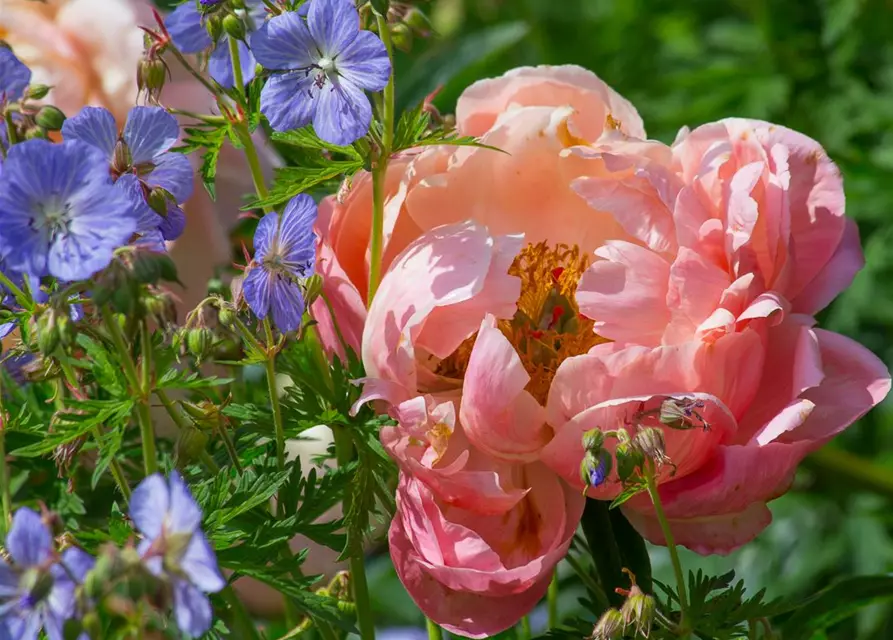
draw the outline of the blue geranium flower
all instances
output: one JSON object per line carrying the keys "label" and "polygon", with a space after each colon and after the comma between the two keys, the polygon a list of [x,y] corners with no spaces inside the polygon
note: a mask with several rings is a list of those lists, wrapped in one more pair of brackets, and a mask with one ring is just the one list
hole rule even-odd
{"label": "blue geranium flower", "polygon": [[0,558],[0,640],[36,640],[42,627],[50,640],[64,640],[63,629],[65,622],[76,615],[75,588],[94,564],[94,559],[78,548],[66,549],[59,558],[54,549],[50,532],[37,513],[27,508],[20,508],[15,514],[6,542],[6,547],[13,563],[12,567]]}
{"label": "blue geranium flower", "polygon": [[9,151],[0,180],[0,255],[10,269],[33,277],[41,277],[48,274],[65,281],[82,280],[108,265],[115,249],[127,243],[136,230],[137,212],[129,198],[114,186],[109,175],[107,161],[100,150],[84,142],[72,140],[55,145],[45,140],[30,140],[13,146]]}
{"label": "blue geranium flower", "polygon": [[[188,0],[173,11],[165,20],[165,25],[175,45],[181,52],[192,54],[211,50],[208,62],[208,71],[212,78],[223,87],[228,89],[234,87],[235,79],[229,49],[227,34],[223,33],[217,42],[212,39],[204,26],[202,14],[194,0]],[[256,61],[245,41],[237,41],[244,83],[250,82],[255,76]],[[265,6],[262,0],[246,0],[248,29],[249,33],[264,20]],[[202,5],[207,7],[218,3],[202,1]]]}
{"label": "blue geranium flower", "polygon": [[297,13],[286,13],[272,18],[252,35],[250,42],[255,56],[263,67],[280,72],[269,79],[261,92],[261,110],[275,130],[284,131],[312,124],[320,138],[333,144],[344,145],[350,144],[367,133],[372,119],[372,107],[364,91],[380,91],[387,84],[391,71],[391,65],[384,45],[378,36],[368,31],[361,31],[358,11],[350,0],[311,0],[305,19]]}
{"label": "blue geranium flower", "polygon": [[215,555],[200,527],[202,513],[182,478],[177,472],[172,472],[168,481],[158,474],[149,475],[134,491],[130,501],[130,517],[144,538],[137,547],[147,569],[160,578],[170,580],[173,591],[175,619],[180,630],[193,637],[201,636],[210,628],[212,621],[212,607],[206,594],[220,591],[227,584],[218,569]]}
{"label": "blue geranium flower", "polygon": [[19,60],[9,48],[0,45],[0,103],[19,100],[23,95],[31,80],[31,70]]}
{"label": "blue geranium flower", "polygon": [[[130,110],[123,130],[119,136],[113,115],[104,108],[86,107],[63,124],[62,133],[66,140],[75,139],[88,143],[100,149],[107,157],[119,187],[130,197],[139,213],[138,230],[150,244],[164,249],[163,240],[173,240],[181,235],[185,226],[185,215],[178,203],[183,203],[192,195],[193,185],[192,169],[188,158],[183,154],[168,151],[178,140],[179,126],[176,119],[163,108],[138,106]],[[146,203],[149,193],[156,188],[164,189],[173,198],[166,202],[166,215],[160,215]]]}
{"label": "blue geranium flower", "polygon": [[308,194],[302,194],[292,199],[285,207],[280,225],[278,213],[269,213],[259,222],[254,238],[255,256],[246,273],[242,286],[242,292],[247,303],[257,317],[263,319],[272,311],[273,322],[281,332],[293,331],[299,328],[305,307],[302,285],[303,281],[314,274],[316,237],[312,230],[317,216],[317,206]]}

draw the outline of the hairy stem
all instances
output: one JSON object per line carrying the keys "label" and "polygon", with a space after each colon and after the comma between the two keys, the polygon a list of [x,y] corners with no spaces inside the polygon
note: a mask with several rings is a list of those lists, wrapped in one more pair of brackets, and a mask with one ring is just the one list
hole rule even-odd
{"label": "hairy stem", "polygon": [[[7,464],[5,444],[5,425],[0,423],[0,499],[2,499],[2,519],[0,519],[0,537],[5,538],[11,522],[12,508],[10,481],[10,476]],[[4,416],[0,416],[0,420],[5,420]]]}
{"label": "hairy stem", "polygon": [[[392,66],[392,72],[383,92],[382,108],[380,115],[383,126],[382,142],[373,172],[373,216],[370,240],[370,267],[367,300],[367,307],[371,305],[381,279],[381,272],[384,214],[384,188],[389,160],[393,149],[394,125],[394,75]],[[383,16],[377,16],[378,31],[391,59],[392,51],[389,29],[386,20]]]}
{"label": "hairy stem", "polygon": [[688,637],[689,633],[688,625],[688,599],[685,579],[674,538],[663,508],[657,485],[653,463],[648,462],[646,466],[644,477],[649,495],[655,508],[655,513],[664,535],[676,579],[681,613],[680,625],[682,637]]}
{"label": "hairy stem", "polygon": [[[363,640],[374,640],[375,636],[374,621],[365,570],[364,555],[361,539],[353,539],[351,546],[348,550],[349,554],[350,581],[357,612],[357,619],[360,636]],[[353,445],[350,435],[344,426],[332,425],[332,430],[335,444],[337,464],[341,467],[350,464],[353,458]],[[343,501],[343,507],[345,515],[350,512],[352,503],[352,495],[346,491]]]}

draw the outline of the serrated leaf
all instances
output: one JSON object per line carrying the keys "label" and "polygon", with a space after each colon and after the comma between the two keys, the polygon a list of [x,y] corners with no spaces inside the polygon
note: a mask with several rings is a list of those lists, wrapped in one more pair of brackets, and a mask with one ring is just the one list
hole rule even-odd
{"label": "serrated leaf", "polygon": [[172,151],[189,154],[204,148],[201,156],[202,162],[199,172],[204,186],[212,200],[216,200],[216,188],[215,184],[219,155],[223,144],[230,132],[230,125],[225,123],[218,125],[206,125],[184,128],[185,137],[181,146],[175,147]]}
{"label": "serrated leaf", "polygon": [[103,435],[98,445],[101,453],[91,476],[91,488],[95,490],[101,477],[103,476],[111,462],[119,452],[122,444],[123,434],[121,430],[114,430]]}
{"label": "serrated leaf", "polygon": [[628,484],[618,496],[611,502],[610,509],[615,509],[620,506],[633,497],[643,492],[647,491],[647,484],[642,480],[629,484]]}
{"label": "serrated leaf", "polygon": [[156,382],[156,387],[162,389],[186,389],[190,390],[208,388],[225,385],[233,382],[233,378],[221,378],[214,376],[203,376],[197,373],[191,373],[174,369],[170,369]]}
{"label": "serrated leaf", "polygon": [[259,208],[274,207],[285,203],[294,197],[311,189],[321,184],[355,172],[364,166],[362,160],[339,160],[321,161],[315,166],[306,166],[288,167],[276,169],[274,181],[269,194],[266,198],[258,199],[242,207],[242,210],[251,210]]}
{"label": "serrated leaf", "polygon": [[96,427],[107,422],[121,422],[129,417],[133,408],[133,402],[129,400],[77,402],[72,400],[68,402],[70,409],[83,411],[83,414],[65,414],[54,426],[56,430],[49,434],[41,441],[15,450],[10,453],[20,457],[31,457],[40,456],[51,452],[58,447],[87,434]]}
{"label": "serrated leaf", "polygon": [[336,145],[327,142],[320,139],[310,125],[302,128],[286,132],[273,132],[272,139],[277,142],[302,148],[342,154],[347,156],[351,159],[362,161],[360,154],[353,147]]}
{"label": "serrated leaf", "polygon": [[83,360],[88,366],[96,381],[102,388],[115,397],[125,395],[126,389],[121,368],[117,363],[113,363],[107,350],[99,343],[83,333],[77,335],[77,342],[85,351],[87,355]]}

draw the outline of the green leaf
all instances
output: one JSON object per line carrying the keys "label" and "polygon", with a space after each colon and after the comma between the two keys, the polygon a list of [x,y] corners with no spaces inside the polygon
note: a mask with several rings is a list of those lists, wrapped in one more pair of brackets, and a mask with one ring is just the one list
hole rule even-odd
{"label": "green leaf", "polygon": [[591,554],[601,586],[610,603],[615,606],[620,606],[624,598],[615,592],[615,587],[629,587],[629,581],[622,572],[621,554],[614,535],[609,512],[609,506],[607,502],[587,498],[581,522],[582,529],[590,550]]}
{"label": "green leaf", "polygon": [[358,160],[362,160],[361,156],[353,147],[336,145],[327,142],[320,139],[311,126],[309,126],[286,132],[273,132],[272,139],[277,142],[306,149],[310,149],[342,154],[351,159]]}
{"label": "green leaf", "polygon": [[156,387],[162,389],[186,389],[191,390],[209,388],[225,385],[233,382],[233,378],[219,378],[215,376],[210,376],[206,377],[196,373],[192,373],[175,369],[169,369],[157,382]]}
{"label": "green leaf", "polygon": [[807,640],[816,634],[854,615],[861,609],[870,605],[893,600],[893,576],[878,575],[876,576],[861,576],[840,580],[801,603],[790,617],[784,620],[780,627],[785,640]]}
{"label": "green leaf", "polygon": [[171,150],[182,153],[190,154],[202,148],[205,152],[201,155],[202,163],[199,172],[205,187],[212,200],[216,200],[216,189],[215,184],[218,160],[223,143],[227,138],[231,128],[228,123],[217,125],[206,125],[184,128],[185,138],[182,145]]}
{"label": "green leaf", "polygon": [[318,165],[298,166],[281,168],[276,170],[273,184],[268,197],[256,200],[242,207],[242,211],[268,207],[276,207],[290,200],[294,197],[324,183],[353,173],[363,167],[363,161],[356,159],[351,160],[337,160],[319,161]]}
{"label": "green leaf", "polygon": [[115,397],[126,395],[126,388],[121,367],[111,359],[110,355],[103,345],[81,332],[77,337],[77,343],[86,351],[87,357],[82,360],[89,368],[99,386]]}
{"label": "green leaf", "polygon": [[91,476],[91,488],[95,489],[113,459],[116,457],[122,446],[123,434],[121,430],[113,430],[103,435],[98,445],[101,453]]}
{"label": "green leaf", "polygon": [[84,413],[71,413],[61,414],[54,426],[54,431],[38,442],[12,451],[14,455],[22,457],[31,457],[40,456],[51,452],[60,446],[73,441],[87,434],[98,425],[106,423],[121,423],[129,419],[133,406],[132,400],[118,401],[88,401],[82,402],[70,400],[68,408],[74,411],[80,411]]}
{"label": "green leaf", "polygon": [[610,504],[610,509],[615,509],[633,497],[643,492],[647,491],[647,486],[643,479],[639,479],[639,480],[626,485],[623,490]]}
{"label": "green leaf", "polygon": [[374,478],[374,466],[363,449],[359,449],[354,475],[350,487],[351,497],[349,510],[345,517],[345,528],[347,537],[344,549],[339,557],[339,562],[348,559],[350,555],[363,547],[363,540],[369,528],[370,516],[375,507]]}

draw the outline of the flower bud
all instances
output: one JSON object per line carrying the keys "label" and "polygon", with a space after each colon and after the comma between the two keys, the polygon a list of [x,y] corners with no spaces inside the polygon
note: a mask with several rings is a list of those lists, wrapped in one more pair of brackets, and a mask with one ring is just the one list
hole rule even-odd
{"label": "flower bud", "polygon": [[238,40],[244,40],[246,33],[245,23],[237,16],[233,14],[227,14],[222,21],[222,25],[223,29],[229,36]]}
{"label": "flower bud", "polygon": [[47,139],[48,137],[45,129],[38,126],[29,128],[25,131],[24,136],[25,140],[42,139]]}
{"label": "flower bud", "polygon": [[624,625],[624,620],[620,611],[614,608],[606,610],[596,624],[590,637],[590,640],[614,640],[622,636]]}
{"label": "flower bud", "polygon": [[228,303],[222,303],[218,313],[218,322],[223,326],[229,328],[235,325],[235,323],[237,316],[233,308]]}
{"label": "flower bud", "polygon": [[403,22],[411,29],[413,33],[424,38],[430,36],[433,29],[431,21],[426,14],[416,7],[410,7],[403,17]]}
{"label": "flower bud", "polygon": [[214,42],[217,42],[222,34],[223,28],[221,19],[219,15],[210,15],[204,21],[206,30],[208,34]]}
{"label": "flower bud", "polygon": [[390,26],[390,33],[393,46],[402,51],[407,53],[411,51],[413,42],[413,32],[406,24],[398,23]]}
{"label": "flower bud", "polygon": [[50,355],[54,353],[61,343],[60,336],[57,324],[59,317],[52,309],[48,309],[39,316],[37,322],[37,341],[38,349],[45,355]]}
{"label": "flower bud", "polygon": [[50,86],[41,84],[33,84],[28,87],[25,93],[25,99],[41,100],[47,96],[51,88]]}
{"label": "flower bud", "polygon": [[186,347],[188,352],[200,363],[210,354],[214,341],[214,336],[212,331],[206,327],[198,327],[196,328],[188,329],[186,333]]}
{"label": "flower bud", "polygon": [[169,255],[150,251],[137,251],[134,255],[132,270],[134,279],[143,284],[155,284],[161,280],[171,282],[178,282],[176,267]]}
{"label": "flower bud", "polygon": [[617,466],[618,476],[622,482],[626,482],[636,473],[638,468],[644,463],[644,455],[640,450],[628,442],[622,442],[615,448],[615,455]]}
{"label": "flower bud", "polygon": [[167,80],[167,69],[163,60],[154,56],[146,56],[138,63],[137,76],[137,84],[140,92],[145,92],[151,101],[156,103]]}
{"label": "flower bud", "polygon": [[608,451],[602,450],[596,454],[588,451],[584,454],[580,469],[581,478],[585,487],[597,487],[604,483],[611,471],[613,464],[611,456]]}
{"label": "flower bud", "polygon": [[123,139],[119,139],[116,143],[114,148],[112,164],[112,168],[118,175],[125,173],[131,168],[132,162],[132,156],[130,151]]}
{"label": "flower bud", "polygon": [[596,428],[588,431],[583,434],[583,446],[585,450],[593,453],[597,453],[601,451],[604,441],[604,432],[600,429]]}
{"label": "flower bud", "polygon": [[170,195],[165,189],[158,187],[151,189],[148,196],[147,202],[152,209],[159,215],[163,217],[167,216],[168,207]]}
{"label": "flower bud", "polygon": [[305,291],[305,305],[309,308],[311,304],[313,304],[321,294],[323,281],[322,276],[318,274],[315,274],[304,282]]}
{"label": "flower bud", "polygon": [[651,427],[647,427],[639,431],[636,435],[634,441],[636,446],[642,453],[645,457],[649,458],[659,465],[667,463],[670,461],[666,454],[666,445],[663,433],[659,428]]}
{"label": "flower bud", "polygon": [[649,635],[653,623],[655,606],[654,598],[650,595],[644,594],[638,586],[633,585],[630,590],[629,594],[621,609],[621,613],[623,621],[624,627],[635,626],[636,634],[646,637]]}
{"label": "flower bud", "polygon": [[84,581],[84,587],[87,595],[91,598],[98,598],[103,594],[106,588],[116,580],[123,570],[123,565],[119,557],[117,549],[109,544],[98,557],[93,567],[86,575]]}
{"label": "flower bud", "polygon": [[159,325],[165,327],[175,324],[177,320],[177,308],[172,296],[168,291],[150,291],[141,297],[141,299],[146,315]]}
{"label": "flower bud", "polygon": [[35,117],[35,121],[39,126],[48,131],[60,131],[66,118],[64,113],[56,107],[48,105],[40,108]]}
{"label": "flower bud", "polygon": [[204,452],[209,439],[207,434],[195,427],[191,425],[180,430],[175,445],[175,458],[178,466],[184,466],[198,459],[200,455]]}

